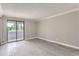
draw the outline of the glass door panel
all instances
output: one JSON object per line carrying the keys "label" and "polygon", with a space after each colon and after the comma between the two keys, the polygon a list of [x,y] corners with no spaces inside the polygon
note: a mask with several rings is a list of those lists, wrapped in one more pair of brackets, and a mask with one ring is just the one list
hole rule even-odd
{"label": "glass door panel", "polygon": [[17,40],[23,40],[24,38],[24,22],[20,21],[18,21],[17,24]]}
{"label": "glass door panel", "polygon": [[9,21],[7,22],[8,34],[8,42],[16,41],[16,21]]}

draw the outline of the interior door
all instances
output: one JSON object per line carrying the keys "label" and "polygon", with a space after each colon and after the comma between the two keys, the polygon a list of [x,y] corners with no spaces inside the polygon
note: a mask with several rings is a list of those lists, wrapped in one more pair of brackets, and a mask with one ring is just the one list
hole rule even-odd
{"label": "interior door", "polygon": [[11,42],[16,41],[16,21],[9,21],[7,22],[8,34],[8,42]]}

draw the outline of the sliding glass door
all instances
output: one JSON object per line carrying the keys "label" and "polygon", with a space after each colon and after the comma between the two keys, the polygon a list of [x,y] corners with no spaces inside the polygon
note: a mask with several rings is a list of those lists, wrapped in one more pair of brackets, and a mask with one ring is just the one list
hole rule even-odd
{"label": "sliding glass door", "polygon": [[23,22],[17,22],[17,40],[23,40],[24,38],[24,27]]}
{"label": "sliding glass door", "polygon": [[16,21],[8,21],[7,25],[8,29],[8,42],[16,41]]}
{"label": "sliding glass door", "polygon": [[24,38],[24,22],[22,21],[7,21],[7,25],[8,31],[7,29],[8,35],[8,42],[18,41],[19,40],[23,40]]}

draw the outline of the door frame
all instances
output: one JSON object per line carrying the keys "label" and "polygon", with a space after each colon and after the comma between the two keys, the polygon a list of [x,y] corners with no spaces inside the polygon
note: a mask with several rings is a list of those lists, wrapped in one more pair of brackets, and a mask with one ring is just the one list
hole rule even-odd
{"label": "door frame", "polygon": [[[23,21],[15,20],[7,20],[7,24],[8,22],[9,21],[15,21],[16,23],[16,41],[14,41],[8,42],[8,27],[7,30],[7,43],[16,42],[25,40],[25,22]],[[23,22],[23,40],[17,40],[17,22]]]}

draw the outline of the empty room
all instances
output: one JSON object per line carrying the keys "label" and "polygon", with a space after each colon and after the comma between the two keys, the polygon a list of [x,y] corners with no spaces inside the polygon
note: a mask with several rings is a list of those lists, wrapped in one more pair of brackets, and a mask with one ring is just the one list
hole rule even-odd
{"label": "empty room", "polygon": [[79,4],[77,3],[1,3],[0,6],[0,56],[79,56]]}

